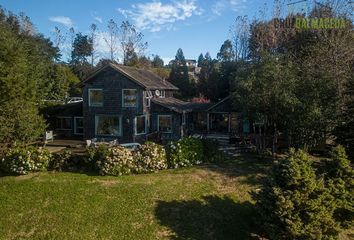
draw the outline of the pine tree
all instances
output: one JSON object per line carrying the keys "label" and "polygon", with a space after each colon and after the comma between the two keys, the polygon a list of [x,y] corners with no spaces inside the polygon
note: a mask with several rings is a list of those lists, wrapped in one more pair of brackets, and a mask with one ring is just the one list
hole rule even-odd
{"label": "pine tree", "polygon": [[181,98],[182,97],[189,97],[193,95],[193,88],[189,78],[188,71],[188,67],[187,67],[185,58],[183,52],[181,48],[179,48],[176,54],[175,59],[173,62],[169,78],[169,81],[180,89]]}
{"label": "pine tree", "polygon": [[292,150],[289,156],[275,164],[270,175],[264,185],[260,193],[257,194],[257,207],[261,217],[260,222],[269,235],[270,239],[333,239],[337,238],[340,229],[333,217],[336,207],[334,198],[326,187],[322,178],[317,178],[310,159],[306,153],[300,150],[296,151]]}

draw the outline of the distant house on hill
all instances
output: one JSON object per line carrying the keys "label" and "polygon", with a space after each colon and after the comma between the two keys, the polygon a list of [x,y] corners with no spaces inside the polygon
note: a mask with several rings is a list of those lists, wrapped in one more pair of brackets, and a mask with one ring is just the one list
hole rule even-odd
{"label": "distant house on hill", "polygon": [[144,142],[152,134],[158,133],[161,139],[166,141],[180,138],[188,133],[197,132],[220,132],[225,133],[242,131],[242,116],[232,107],[230,97],[215,104],[211,103],[200,103],[186,102],[175,98],[174,94],[178,91],[177,87],[148,70],[109,63],[96,71],[81,83],[83,102],[63,105],[47,109],[47,118],[52,128],[57,135],[61,134],[67,136],[79,136],[86,140],[94,138],[111,140],[116,138],[120,143],[129,142]]}

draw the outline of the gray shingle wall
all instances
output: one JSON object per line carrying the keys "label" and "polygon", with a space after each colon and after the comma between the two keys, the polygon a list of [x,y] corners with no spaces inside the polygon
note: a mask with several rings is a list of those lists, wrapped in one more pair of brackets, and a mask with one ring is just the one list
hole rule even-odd
{"label": "gray shingle wall", "polygon": [[[112,68],[107,68],[84,84],[83,90],[83,95],[84,103],[83,107],[84,125],[84,139],[90,139],[95,137],[100,138],[100,136],[95,136],[95,115],[122,115],[122,137],[115,137],[121,142],[130,142],[134,140],[134,116],[144,114],[143,105],[143,88],[118,72],[111,69]],[[138,95],[137,107],[129,108],[122,108],[122,89],[137,89]],[[103,107],[90,107],[88,99],[88,88],[103,88]],[[141,135],[137,138],[143,138]],[[101,138],[107,138],[106,136]]]}

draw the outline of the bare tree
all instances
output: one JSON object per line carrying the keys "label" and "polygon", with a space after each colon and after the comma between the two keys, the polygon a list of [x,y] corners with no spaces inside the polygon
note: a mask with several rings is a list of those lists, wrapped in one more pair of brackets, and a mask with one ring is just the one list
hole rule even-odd
{"label": "bare tree", "polygon": [[98,29],[96,24],[91,24],[90,29],[90,37],[92,42],[92,46],[91,61],[91,65],[94,66],[94,63],[98,56],[97,55],[97,39],[98,35],[97,33]]}
{"label": "bare tree", "polygon": [[248,49],[249,29],[249,21],[247,16],[238,16],[235,21],[235,23],[231,26],[230,31],[232,38],[235,54],[235,60],[244,59],[247,57],[248,53]]}
{"label": "bare tree", "polygon": [[110,56],[111,61],[115,61],[115,54],[116,54],[118,50],[119,32],[118,26],[116,22],[112,19],[110,19],[107,26],[108,32],[108,34],[103,36],[104,40],[108,47],[109,48]]}
{"label": "bare tree", "polygon": [[64,43],[66,38],[65,37],[62,33],[62,31],[58,28],[60,27],[55,26],[53,33],[53,38],[54,36],[53,42],[55,47],[60,48]]}
{"label": "bare tree", "polygon": [[123,21],[120,27],[120,43],[123,54],[123,60],[125,65],[127,61],[131,56],[129,55],[133,55],[142,56],[148,45],[148,43],[147,42],[143,42],[143,35],[142,33],[137,31],[134,25],[130,24],[129,21]]}

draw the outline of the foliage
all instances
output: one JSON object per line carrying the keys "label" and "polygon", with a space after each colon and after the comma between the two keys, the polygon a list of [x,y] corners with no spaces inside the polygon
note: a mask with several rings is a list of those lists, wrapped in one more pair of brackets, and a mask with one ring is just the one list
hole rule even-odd
{"label": "foliage", "polygon": [[96,165],[101,175],[112,175],[114,176],[130,174],[134,171],[136,167],[134,162],[133,153],[126,148],[118,146],[119,147],[108,148],[106,152],[104,149],[99,150],[99,154],[95,155],[99,157],[96,161]]}
{"label": "foliage", "polygon": [[261,192],[256,195],[258,209],[261,217],[260,222],[268,233],[271,239],[332,239],[337,238],[339,231],[339,226],[333,218],[336,203],[334,198],[326,187],[323,178],[317,178],[310,159],[306,153],[300,150],[297,151],[291,150],[290,154],[286,159],[282,160],[275,164],[270,175],[264,184]]}
{"label": "foliage", "polygon": [[92,170],[95,166],[93,162],[86,156],[85,156],[74,154],[70,150],[66,150],[58,153],[54,153],[49,163],[49,167],[48,168],[49,170],[62,171],[74,171],[83,170],[88,171]]}
{"label": "foliage", "polygon": [[75,38],[72,44],[72,48],[70,65],[72,70],[80,80],[83,80],[93,69],[92,65],[87,61],[88,57],[92,56],[93,48],[93,44],[92,39],[88,36],[81,33],[77,33],[79,34],[76,34]]}
{"label": "foliage", "polygon": [[334,215],[335,219],[345,228],[349,228],[354,226],[354,170],[349,161],[346,155],[345,149],[340,145],[332,149],[331,155],[331,159],[326,162],[326,170],[325,179],[330,190],[336,202],[336,208]]}
{"label": "foliage", "polygon": [[163,68],[164,66],[164,62],[159,55],[155,55],[152,61],[152,66],[155,68]]}
{"label": "foliage", "polygon": [[169,168],[175,168],[191,166],[202,163],[204,159],[203,143],[200,139],[196,139],[191,137],[187,137],[174,142],[170,142],[167,146],[167,152],[168,164]]}
{"label": "foliage", "polygon": [[8,145],[12,145],[16,142],[30,142],[36,140],[44,131],[45,126],[44,121],[38,114],[38,106],[42,105],[42,100],[50,94],[51,80],[53,61],[58,58],[58,49],[54,47],[49,40],[27,28],[30,24],[26,24],[26,29],[20,24],[18,16],[9,13],[8,15],[4,14],[0,22],[0,121],[0,144]]}
{"label": "foliage", "polygon": [[223,152],[218,149],[219,145],[217,140],[211,139],[202,139],[203,149],[203,158],[204,156],[203,162],[215,163],[222,162],[226,158],[223,153]]}
{"label": "foliage", "polygon": [[135,161],[137,166],[135,170],[135,172],[140,173],[155,172],[159,170],[165,169],[167,168],[167,164],[166,153],[164,147],[155,143],[151,142],[145,142],[141,147],[136,153],[134,156]]}
{"label": "foliage", "polygon": [[194,87],[192,82],[190,81],[188,71],[188,67],[187,67],[185,58],[183,52],[181,48],[180,47],[177,51],[175,58],[171,67],[171,71],[169,77],[169,81],[173,84],[178,87],[180,91],[178,92],[180,93],[182,97],[188,97],[193,95],[194,93]]}
{"label": "foliage", "polygon": [[47,149],[34,147],[14,147],[9,150],[1,161],[1,168],[6,172],[13,174],[19,174],[23,175],[27,174],[31,172],[46,170],[49,162],[51,158],[51,155]]}

